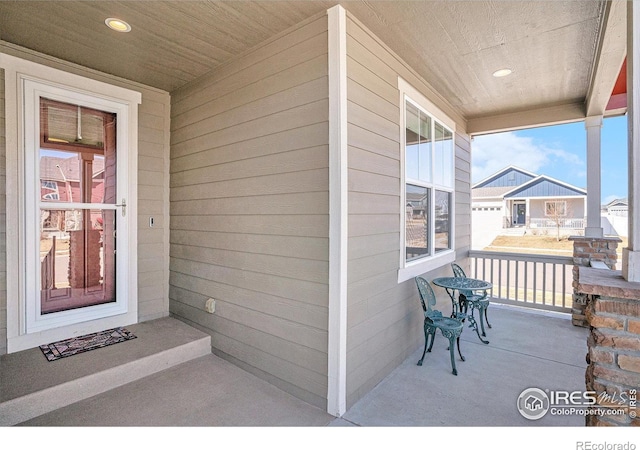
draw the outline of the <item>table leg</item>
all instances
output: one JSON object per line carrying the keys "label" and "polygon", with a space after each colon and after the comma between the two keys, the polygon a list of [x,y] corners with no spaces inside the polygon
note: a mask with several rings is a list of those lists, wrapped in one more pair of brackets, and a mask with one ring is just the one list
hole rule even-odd
{"label": "table leg", "polygon": [[[476,308],[473,302],[467,302],[463,294],[459,295],[463,298],[460,301],[465,303],[468,308],[469,306],[471,310],[469,314],[466,314],[466,316],[469,320],[470,327],[477,333],[479,340],[485,344],[489,344],[488,340],[483,339],[478,328],[478,325],[476,321],[474,316],[474,312]],[[482,317],[479,318],[482,320]]]}
{"label": "table leg", "polygon": [[444,288],[451,299],[452,303],[452,313],[450,317],[453,318],[457,317],[457,316],[460,311],[458,302],[456,300],[455,293],[455,289],[448,288]]}

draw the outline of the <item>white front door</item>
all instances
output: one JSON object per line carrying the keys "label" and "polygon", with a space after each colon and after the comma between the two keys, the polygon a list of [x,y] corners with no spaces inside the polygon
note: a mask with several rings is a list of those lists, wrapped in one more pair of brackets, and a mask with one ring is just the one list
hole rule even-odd
{"label": "white front door", "polygon": [[[18,268],[24,271],[17,274],[17,283],[11,283],[18,294],[18,303],[8,316],[8,337],[8,351],[12,352],[57,340],[136,322],[137,318],[135,181],[137,155],[132,124],[138,124],[131,112],[137,113],[137,103],[107,96],[102,92],[74,88],[18,73],[18,99],[22,105],[17,164],[19,182],[18,195],[19,228],[17,252]],[[103,83],[95,83],[98,90],[110,90]]]}

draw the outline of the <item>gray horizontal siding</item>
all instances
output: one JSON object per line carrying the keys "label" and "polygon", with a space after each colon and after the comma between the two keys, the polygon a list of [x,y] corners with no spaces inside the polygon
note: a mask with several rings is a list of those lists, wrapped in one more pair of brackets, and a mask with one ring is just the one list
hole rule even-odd
{"label": "gray horizontal siding", "polygon": [[[347,53],[348,82],[349,208],[347,347],[347,405],[351,405],[380,378],[384,370],[392,370],[399,361],[394,359],[406,352],[397,348],[406,347],[405,338],[396,333],[403,328],[397,324],[408,316],[408,296],[397,283],[397,272],[400,253],[400,229],[399,214],[400,199],[399,106],[397,84],[397,74],[380,55],[369,50],[369,41],[359,42],[364,36],[353,34],[354,24],[348,20]],[[382,343],[379,336],[387,336]]]}
{"label": "gray horizontal siding", "polygon": [[458,257],[459,262],[463,261],[471,247],[471,143],[468,135],[458,130],[455,135],[455,204],[456,208],[455,219],[455,243],[457,255],[463,255]]}
{"label": "gray horizontal siding", "polygon": [[[347,350],[347,407],[351,406],[415,351],[422,341],[422,316],[414,280],[401,283],[397,281],[400,257],[401,214],[400,131],[398,76],[402,77],[430,98],[430,93],[423,83],[411,70],[352,17],[348,15],[347,26],[347,63],[349,200]],[[470,188],[469,139],[463,132],[456,135],[456,246],[468,249],[470,230],[468,226],[459,227],[470,210]],[[447,275],[451,269],[445,267],[433,272],[428,276]],[[437,292],[442,306],[451,307],[443,292]]]}
{"label": "gray horizontal siding", "polygon": [[[149,320],[169,315],[168,285],[169,253],[169,142],[170,102],[168,94],[142,91],[142,102],[139,106],[138,188],[138,315],[141,321]],[[152,216],[154,220],[153,228],[149,227],[149,220]]]}
{"label": "gray horizontal siding", "polygon": [[[171,217],[170,312],[212,335],[213,351],[292,394],[326,409],[327,383],[328,267],[328,111],[327,18],[323,15],[287,32],[179,91],[173,97],[171,147]],[[216,311],[212,315],[203,310],[208,298],[216,298]]]}

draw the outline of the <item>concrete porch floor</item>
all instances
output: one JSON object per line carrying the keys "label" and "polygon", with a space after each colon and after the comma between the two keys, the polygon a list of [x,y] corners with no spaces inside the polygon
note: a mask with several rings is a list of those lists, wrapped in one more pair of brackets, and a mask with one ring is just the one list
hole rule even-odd
{"label": "concrete porch floor", "polygon": [[[492,305],[489,310],[489,319],[494,328],[488,330],[489,345],[482,344],[471,330],[465,329],[460,343],[465,362],[457,360],[458,376],[452,376],[445,339],[438,333],[432,353],[428,354],[422,367],[415,365],[421,354],[422,347],[339,419],[290,395],[212,354],[201,356],[19,423],[23,426],[245,426],[261,427],[282,426],[331,427],[352,426],[376,427],[386,426],[584,426],[584,418],[580,416],[546,416],[536,422],[523,418],[516,409],[517,398],[524,389],[531,387],[554,390],[584,390],[585,361],[587,330],[572,326],[566,315],[525,311],[518,308]],[[83,359],[83,365],[92,365],[92,359],[102,360],[106,352],[121,354],[126,345],[144,347],[143,335],[134,340],[67,358],[69,363]],[[3,356],[0,374],[3,392],[16,392],[28,375],[10,371]],[[56,363],[46,361],[38,366],[38,377],[49,379],[43,369]],[[160,319],[160,324],[169,325],[176,319]],[[150,325],[139,324],[141,330]]]}

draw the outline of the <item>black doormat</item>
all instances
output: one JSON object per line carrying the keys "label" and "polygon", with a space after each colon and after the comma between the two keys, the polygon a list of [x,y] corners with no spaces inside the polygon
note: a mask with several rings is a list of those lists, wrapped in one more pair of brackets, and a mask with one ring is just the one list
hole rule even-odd
{"label": "black doormat", "polygon": [[136,338],[136,336],[124,328],[120,327],[112,329],[60,341],[40,346],[40,348],[47,359],[51,361],[111,345]]}

